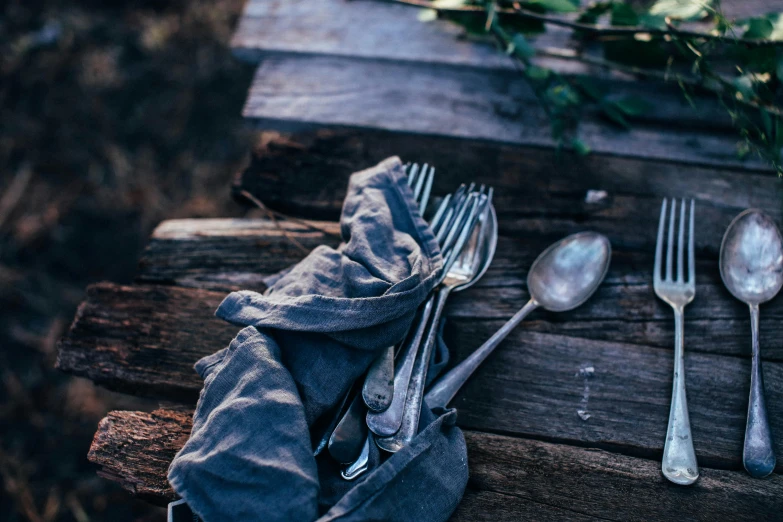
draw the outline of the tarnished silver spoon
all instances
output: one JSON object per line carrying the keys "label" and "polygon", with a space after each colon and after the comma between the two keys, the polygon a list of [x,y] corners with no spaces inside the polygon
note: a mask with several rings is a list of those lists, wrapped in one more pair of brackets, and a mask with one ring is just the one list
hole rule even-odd
{"label": "tarnished silver spoon", "polygon": [[610,241],[603,235],[592,232],[582,232],[565,238],[547,248],[534,262],[528,274],[527,283],[531,298],[527,304],[521,309],[486,342],[467,358],[438,380],[426,394],[425,399],[430,408],[445,407],[479,366],[511,331],[531,312],[539,307],[555,312],[568,311],[581,305],[593,294],[605,277],[609,266],[611,255]]}
{"label": "tarnished silver spoon", "polygon": [[743,453],[743,464],[749,474],[758,478],[767,476],[774,470],[776,462],[765,404],[762,368],[759,344],[759,305],[772,299],[780,290],[783,285],[783,237],[772,219],[759,210],[749,209],[738,215],[730,224],[723,238],[720,255],[720,273],[726,287],[738,299],[749,305],[751,318],[752,340],[752,368],[749,403]]}

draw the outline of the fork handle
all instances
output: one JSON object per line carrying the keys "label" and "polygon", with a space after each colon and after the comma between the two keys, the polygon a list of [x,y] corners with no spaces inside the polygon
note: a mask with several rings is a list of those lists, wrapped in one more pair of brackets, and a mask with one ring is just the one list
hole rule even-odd
{"label": "fork handle", "polygon": [[672,395],[666,440],[663,453],[662,468],[663,475],[671,482],[682,485],[688,485],[693,483],[698,479],[699,473],[693,444],[686,396],[684,358],[684,313],[682,308],[675,308],[675,349],[674,372]]}
{"label": "fork handle", "polygon": [[760,355],[759,340],[759,310],[758,305],[750,305],[752,336],[752,366],[750,394],[743,453],[743,464],[748,473],[754,477],[759,478],[767,476],[774,470],[776,462],[765,403],[763,381],[762,363]]}

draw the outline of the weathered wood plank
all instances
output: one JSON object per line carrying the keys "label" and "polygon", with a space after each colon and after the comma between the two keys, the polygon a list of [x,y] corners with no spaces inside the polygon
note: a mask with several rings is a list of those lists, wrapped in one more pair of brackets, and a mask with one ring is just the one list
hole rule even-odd
{"label": "weathered wood plank", "polygon": [[[344,127],[384,130],[424,136],[444,136],[552,148],[556,145],[550,134],[548,118],[529,86],[521,76],[502,71],[484,71],[419,64],[378,63],[338,57],[273,57],[265,60],[258,69],[242,114],[265,128],[292,130],[325,127]],[[742,160],[737,159],[735,133],[668,129],[664,133],[655,126],[636,125],[628,131],[589,119],[580,125],[579,136],[595,153],[683,162],[691,164],[745,167],[768,169],[759,159]]]}
{"label": "weathered wood plank", "polygon": [[[339,56],[373,60],[418,62],[490,69],[515,70],[512,60],[500,53],[491,37],[481,38],[474,35],[466,39],[463,29],[444,20],[424,24],[418,21],[419,9],[387,2],[370,1],[322,0],[314,4],[305,0],[248,0],[230,45],[237,56],[251,62],[257,62],[266,56],[278,54],[293,54]],[[774,11],[783,11],[783,0],[734,0],[721,2],[723,14],[732,19],[759,15]],[[542,49],[551,48],[560,49],[569,47],[570,30],[549,24],[546,31],[538,35],[528,35],[533,44]],[[546,66],[567,74],[588,74],[592,76],[608,76],[604,69],[572,61],[538,57]]]}
{"label": "weathered wood plank", "polygon": [[[460,410],[460,424],[468,428],[565,441],[577,441],[647,456],[661,453],[668,415],[671,382],[672,354],[671,350],[604,340],[598,341],[534,331],[526,325],[513,332],[500,350],[475,376],[455,402]],[[112,389],[195,402],[202,384],[191,367],[198,358],[225,347],[237,329],[210,317],[223,294],[198,289],[152,286],[128,287],[104,284],[91,287],[88,300],[82,307],[71,330],[61,344],[57,367],[90,378]],[[697,455],[705,462],[724,467],[739,467],[750,373],[749,359],[711,354],[689,353],[686,359],[688,390]],[[500,326],[501,321],[455,320],[447,330],[447,340],[457,360],[463,359]],[[774,431],[783,434],[783,363],[767,361],[765,368],[768,407]],[[586,381],[575,374],[585,367],[594,367],[594,376]],[[593,416],[585,422],[576,414],[579,409],[589,410]],[[550,322],[549,331],[558,331],[557,325]],[[778,451],[783,451],[783,439],[778,439]]]}
{"label": "weathered wood plank", "polygon": [[494,203],[499,217],[501,234],[519,238],[553,240],[581,230],[590,229],[605,233],[617,248],[653,251],[655,243],[660,202],[663,197],[694,198],[697,205],[697,246],[703,255],[716,257],[725,228],[736,214],[749,207],[761,208],[779,220],[783,193],[780,180],[776,176],[733,169],[690,166],[668,162],[604,156],[597,154],[580,157],[532,147],[516,147],[441,138],[425,140],[393,133],[342,131],[266,137],[238,182],[238,187],[249,191],[273,208],[302,217],[337,220],[349,175],[396,153],[405,161],[427,162],[438,167],[433,194],[445,194],[462,182],[476,181],[496,187]]}
{"label": "weathered wood plank", "polygon": [[[759,520],[776,516],[783,504],[783,478],[777,475],[763,481],[755,480],[740,472],[702,468],[702,478],[691,488],[672,486],[660,475],[659,462],[596,450],[470,431],[466,431],[470,470],[469,489],[452,520],[519,520],[529,518],[537,520],[644,520],[648,521],[687,520]],[[168,464],[189,435],[192,411],[157,410],[151,413],[118,411],[110,413],[101,423],[87,458],[101,467],[101,474],[118,482],[134,494],[162,504],[176,497],[166,480]]]}
{"label": "weathered wood plank", "polygon": [[[170,284],[220,291],[244,289],[263,290],[263,278],[302,259],[304,254],[267,220],[216,220],[176,220],[165,222],[156,229],[143,257],[138,280],[143,283]],[[671,310],[656,298],[651,287],[652,254],[616,251],[605,283],[594,298],[580,308],[565,314],[537,312],[525,328],[535,331],[564,334],[581,338],[623,342],[671,349],[674,334]],[[548,244],[548,240],[532,239],[524,242],[501,237],[495,258],[487,274],[471,290],[453,295],[447,310],[447,316],[454,321],[488,320],[497,323],[510,318],[528,297],[526,285],[527,270],[535,258]],[[726,354],[747,357],[749,353],[749,317],[745,307],[727,293],[721,281],[716,259],[699,259],[697,269],[697,298],[687,311],[687,347],[689,351]],[[764,359],[783,361],[783,348],[777,340],[782,336],[783,300],[777,299],[766,305],[762,315],[761,341]],[[307,230],[301,225],[281,222],[281,226],[310,248],[323,240],[337,242],[336,238]],[[336,232],[336,223],[318,222],[317,226]]]}
{"label": "weathered wood plank", "polygon": [[326,234],[290,221],[280,220],[276,223],[266,219],[187,219],[163,222],[155,229],[140,261],[138,280],[143,281],[230,291],[240,289],[263,290],[265,286],[263,279],[300,261],[305,255],[299,245],[308,251],[322,244],[330,244],[334,246],[339,243],[339,224],[334,222],[311,222],[313,226],[330,233]]}
{"label": "weathered wood plank", "polygon": [[344,56],[378,60],[417,61],[425,63],[458,65],[485,68],[513,69],[513,63],[489,40],[478,42],[461,39],[462,30],[457,26],[441,20],[427,25],[417,21],[418,10],[403,6],[380,2],[349,2],[342,0],[321,0],[315,3],[304,0],[248,0],[230,45],[237,56],[252,62],[259,61],[266,55],[277,53]]}
{"label": "weathered wood plank", "polygon": [[224,296],[223,293],[181,288],[147,286],[129,287],[104,283],[88,286],[87,300],[80,305],[70,331],[60,342],[56,364],[59,369],[88,378],[111,389],[139,395],[195,401],[203,383],[192,367],[197,359],[228,345],[238,329],[212,315]]}

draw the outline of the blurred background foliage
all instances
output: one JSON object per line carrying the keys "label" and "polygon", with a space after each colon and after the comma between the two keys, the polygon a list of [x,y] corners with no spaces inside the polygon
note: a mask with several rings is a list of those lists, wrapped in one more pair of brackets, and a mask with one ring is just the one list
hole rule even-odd
{"label": "blurred background foliage", "polygon": [[238,216],[245,212],[228,198],[231,178],[245,160],[253,136],[243,125],[240,112],[254,69],[233,59],[227,46],[244,0],[107,1],[87,0],[9,0],[0,4],[0,303],[0,521],[98,521],[165,520],[164,511],[132,500],[130,495],[98,476],[85,458],[97,423],[108,410],[122,408],[150,410],[158,404],[107,392],[82,379],[65,376],[54,369],[56,343],[72,319],[87,284],[101,280],[131,282],[141,250],[154,226],[161,220],[176,217]]}

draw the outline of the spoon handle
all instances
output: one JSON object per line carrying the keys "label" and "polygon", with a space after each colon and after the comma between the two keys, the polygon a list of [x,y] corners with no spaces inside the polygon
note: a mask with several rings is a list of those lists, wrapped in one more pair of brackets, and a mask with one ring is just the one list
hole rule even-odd
{"label": "spoon handle", "polygon": [[432,386],[425,396],[425,401],[430,408],[441,407],[446,407],[451,400],[474,372],[501,342],[527,315],[538,307],[537,303],[532,299],[522,308],[489,339],[468,357],[442,377]]}
{"label": "spoon handle", "polygon": [[362,388],[362,395],[365,403],[370,410],[376,412],[381,412],[386,410],[391,404],[393,397],[394,365],[394,346],[390,346],[382,352],[380,356],[375,360],[369,369]]}
{"label": "spoon handle", "polygon": [[762,365],[759,343],[759,310],[758,305],[750,305],[752,336],[752,368],[749,403],[743,453],[743,463],[745,468],[750,475],[757,478],[765,477],[774,471],[776,463],[770,427],[768,421],[764,393]]}
{"label": "spoon handle", "polygon": [[682,485],[688,485],[694,483],[698,478],[699,472],[692,439],[687,402],[685,384],[684,351],[684,313],[682,308],[674,308],[675,322],[675,348],[674,375],[670,411],[666,438],[663,455],[662,466],[663,475],[671,482]]}
{"label": "spoon handle", "polygon": [[372,432],[380,437],[388,437],[393,435],[400,429],[410,380],[419,347],[425,333],[429,318],[432,312],[435,295],[431,295],[423,307],[418,310],[417,317],[418,324],[416,329],[408,339],[398,359],[394,374],[392,400],[388,408],[381,412],[368,411],[366,419],[367,425]]}
{"label": "spoon handle", "polygon": [[448,297],[453,287],[442,287],[436,294],[436,299],[434,308],[426,335],[416,356],[415,365],[410,380],[406,396],[401,424],[399,431],[391,436],[376,439],[376,444],[382,449],[392,453],[398,451],[409,444],[417,434],[427,375],[441,317]]}

